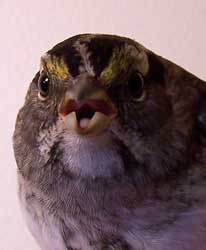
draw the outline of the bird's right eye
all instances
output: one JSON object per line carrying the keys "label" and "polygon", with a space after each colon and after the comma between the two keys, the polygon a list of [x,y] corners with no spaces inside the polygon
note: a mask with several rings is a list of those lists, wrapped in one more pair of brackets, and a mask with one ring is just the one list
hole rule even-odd
{"label": "bird's right eye", "polygon": [[130,94],[134,101],[135,101],[139,102],[143,100],[145,96],[144,85],[144,81],[143,76],[138,72],[136,71],[131,74],[129,79],[128,82],[128,86],[130,93]]}
{"label": "bird's right eye", "polygon": [[42,74],[39,79],[38,82],[38,88],[39,92],[38,95],[41,100],[45,100],[48,95],[49,95],[50,87],[50,81],[49,77],[45,74]]}

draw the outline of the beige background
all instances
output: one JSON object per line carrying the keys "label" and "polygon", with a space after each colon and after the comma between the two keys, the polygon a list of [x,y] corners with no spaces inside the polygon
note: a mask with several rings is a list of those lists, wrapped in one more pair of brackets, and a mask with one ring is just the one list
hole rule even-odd
{"label": "beige background", "polygon": [[0,102],[0,204],[0,250],[38,250],[37,246],[25,227],[20,214],[16,194],[16,175],[11,140],[15,118],[17,111],[22,104],[28,85],[38,68],[40,55],[56,43],[74,34],[87,32],[119,34],[131,37],[163,56],[183,66],[201,78],[206,79],[206,6],[205,0],[103,0],[15,0],[0,0],[0,91],[1,95]]}

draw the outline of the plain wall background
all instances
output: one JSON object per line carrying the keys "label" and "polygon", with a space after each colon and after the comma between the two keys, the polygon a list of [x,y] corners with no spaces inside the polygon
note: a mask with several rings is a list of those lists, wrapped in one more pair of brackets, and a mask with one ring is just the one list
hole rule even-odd
{"label": "plain wall background", "polygon": [[14,127],[15,118],[18,110],[23,103],[24,97],[29,83],[38,69],[40,55],[58,42],[78,33],[83,33],[87,32],[119,34],[133,38],[147,47],[159,54],[181,65],[201,78],[206,80],[206,4],[205,0],[103,0],[36,0],[32,1],[26,0],[0,0],[0,91],[1,95],[0,102],[0,222],[0,250],[39,250],[32,237],[27,230],[20,213],[16,195],[16,167],[13,155],[11,139]]}

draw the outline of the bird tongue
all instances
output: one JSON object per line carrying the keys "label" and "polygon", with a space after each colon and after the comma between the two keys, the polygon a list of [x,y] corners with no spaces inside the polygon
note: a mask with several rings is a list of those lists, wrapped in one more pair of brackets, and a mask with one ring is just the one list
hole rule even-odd
{"label": "bird tongue", "polygon": [[[114,113],[114,111],[113,106],[109,105],[106,101],[93,100],[89,100],[83,103],[72,100],[66,105],[61,107],[60,113],[61,113],[63,117],[69,117],[72,119],[64,119],[74,127],[76,126],[81,130],[85,130],[91,126],[95,127],[95,123],[98,119],[98,121],[102,119],[102,123],[104,124],[104,121],[110,119]],[[98,126],[101,127],[100,123]]]}
{"label": "bird tongue", "polygon": [[96,111],[95,110],[93,107],[86,104],[84,105],[83,105],[78,109],[76,111],[76,116],[78,123],[79,127],[83,129],[87,127],[90,121],[94,115]]}
{"label": "bird tongue", "polygon": [[86,118],[82,118],[79,122],[79,126],[82,128],[86,128],[90,120],[91,119]]}

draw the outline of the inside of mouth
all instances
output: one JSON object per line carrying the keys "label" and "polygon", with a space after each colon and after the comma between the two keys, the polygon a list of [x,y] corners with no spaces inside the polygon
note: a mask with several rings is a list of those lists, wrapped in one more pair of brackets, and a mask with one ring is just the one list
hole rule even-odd
{"label": "inside of mouth", "polygon": [[76,117],[78,122],[79,122],[83,119],[90,119],[88,120],[92,119],[92,118],[94,115],[96,111],[96,110],[92,108],[92,107],[88,105],[85,105],[75,111],[76,113]]}

